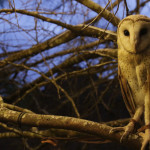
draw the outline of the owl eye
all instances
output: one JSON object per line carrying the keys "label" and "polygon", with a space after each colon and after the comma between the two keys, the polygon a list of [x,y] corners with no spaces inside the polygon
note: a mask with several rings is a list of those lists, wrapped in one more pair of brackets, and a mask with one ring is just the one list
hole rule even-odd
{"label": "owl eye", "polygon": [[129,36],[130,34],[128,30],[124,30],[124,34],[125,36]]}
{"label": "owl eye", "polygon": [[148,30],[147,28],[142,28],[140,31],[139,35],[142,36],[146,34],[147,34]]}

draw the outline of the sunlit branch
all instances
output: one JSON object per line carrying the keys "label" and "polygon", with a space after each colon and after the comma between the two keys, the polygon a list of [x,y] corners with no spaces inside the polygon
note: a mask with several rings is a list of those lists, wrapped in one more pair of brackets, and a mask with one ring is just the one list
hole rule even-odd
{"label": "sunlit branch", "polygon": [[[75,1],[79,2],[89,8],[98,13],[100,13],[103,9],[101,6],[91,0],[77,0]],[[113,25],[117,26],[120,21],[120,19],[115,16],[109,11],[106,9],[105,9],[101,15],[103,17],[107,20],[111,22]]]}
{"label": "sunlit branch", "polygon": [[[59,56],[63,56],[67,54],[73,54],[71,53],[77,54],[82,50],[88,49],[93,47],[99,44],[101,44],[107,41],[108,39],[109,41],[109,35],[107,40],[107,37],[104,39],[93,41],[95,42],[88,43],[84,45],[80,45],[80,46],[65,50],[63,50],[59,52],[57,52],[49,56],[47,56],[44,58],[45,60],[49,60],[55,58]],[[0,76],[8,76],[14,73],[19,71],[23,71],[25,69],[23,68],[19,68],[21,67],[13,68],[13,70],[11,66],[6,66],[8,67],[1,68],[1,72]],[[26,66],[31,67],[35,67],[41,63],[43,63],[43,59],[41,59],[39,60],[38,60],[32,63],[29,63],[25,64]],[[102,49],[101,54],[104,53],[104,49],[103,51]],[[98,53],[97,49],[95,52],[96,53]],[[111,54],[108,54],[108,58],[110,55]],[[112,51],[108,52],[108,53],[112,53],[110,52]],[[16,53],[11,53],[14,54]]]}
{"label": "sunlit branch", "polygon": [[[109,132],[111,129],[111,127],[106,125],[82,119],[77,119],[77,118],[61,116],[49,115],[44,115],[29,113],[25,113],[21,119],[21,124],[24,125],[38,127],[64,129],[76,131],[101,137],[102,138],[118,142],[120,143],[120,141],[121,135],[124,133],[117,133],[109,134]],[[0,113],[0,120],[3,122],[7,122],[16,123],[17,125],[17,121],[20,114],[20,112],[18,112],[6,109],[7,108],[1,108]],[[141,138],[135,135],[131,135],[123,144],[127,144],[127,146],[137,149],[140,147],[141,143]],[[7,116],[7,117],[4,116],[8,115]]]}
{"label": "sunlit branch", "polygon": [[[4,59],[5,60],[0,61],[0,67],[3,67],[8,64],[7,63],[8,61],[12,62],[17,61],[24,58],[31,56],[35,56],[34,55],[46,50],[50,48],[56,47],[57,46],[63,43],[65,43],[71,40],[77,36],[77,35],[81,35],[95,37],[102,39],[106,37],[108,39],[116,40],[116,33],[111,31],[106,30],[91,26],[89,26],[85,29],[81,31],[81,30],[83,27],[83,25],[78,25],[74,28],[73,32],[69,31],[63,32],[63,33],[48,40],[42,43],[36,45],[28,49],[24,50],[21,51],[15,54],[13,54]],[[77,31],[76,33],[74,32]]]}

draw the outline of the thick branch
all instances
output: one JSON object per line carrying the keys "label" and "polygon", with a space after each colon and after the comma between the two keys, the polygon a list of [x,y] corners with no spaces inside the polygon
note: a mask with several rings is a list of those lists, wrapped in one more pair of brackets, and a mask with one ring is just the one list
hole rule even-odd
{"label": "thick branch", "polygon": [[[103,43],[108,40],[110,40],[106,38],[108,37],[109,39],[109,37],[108,35],[105,39],[97,40],[93,42],[85,44],[86,45],[79,45],[81,46],[70,48],[72,49],[63,50],[59,52],[57,52],[49,56],[47,56],[44,58],[45,60],[49,60],[59,56],[62,56],[68,54],[74,53],[78,53],[82,50],[88,49],[93,47],[99,44]],[[2,79],[5,75],[5,77],[10,75],[19,71],[22,71],[26,68],[18,67],[17,68],[10,66],[6,66],[8,67],[1,68],[1,72],[0,76]],[[35,60],[37,61],[32,63],[27,63],[26,66],[30,67],[34,67],[41,63],[43,63],[43,59],[43,58],[39,60]],[[111,55],[108,54],[107,56],[109,57],[110,56],[111,58]],[[111,50],[108,52],[106,53],[111,53]],[[96,53],[98,52],[96,49]],[[103,50],[100,51],[103,52]],[[100,55],[100,53],[97,54]]]}
{"label": "thick branch", "polygon": [[[77,34],[80,35],[95,37],[100,38],[104,38],[106,36],[107,39],[116,40],[116,33],[115,33],[111,31],[106,30],[91,26],[87,27],[86,29],[82,30],[83,25],[77,25],[77,26],[73,28],[73,32],[69,31],[64,32],[61,34],[46,41],[42,43],[36,45],[28,49],[24,50],[21,51],[15,54],[10,55],[9,57],[1,61],[0,62],[0,67],[4,67],[7,63],[8,61],[12,62],[17,61],[24,58],[31,56],[35,56],[33,55],[40,53],[42,51],[46,50],[50,48],[55,47],[63,43],[65,43],[71,40],[77,36]],[[76,34],[75,32],[76,30]]]}
{"label": "thick branch", "polygon": [[55,47],[63,43],[65,43],[75,38],[77,35],[72,33],[71,31],[65,31],[67,32],[63,32],[63,33],[48,40],[42,43],[36,45],[28,49],[20,51],[18,53],[10,55],[9,57],[1,61],[0,60],[0,64],[1,62],[0,67],[5,67],[3,66],[7,65],[7,61],[11,61],[11,62],[20,60],[21,59],[31,56],[34,56],[36,54],[40,53],[40,52],[50,48]]}
{"label": "thick branch", "polygon": [[[106,139],[113,141],[120,142],[120,139],[122,135],[122,133],[117,133],[109,134],[109,132],[112,128],[106,125],[82,119],[76,119],[78,118],[60,116],[48,115],[42,115],[30,113],[25,113],[20,120],[21,124],[24,125],[37,127],[52,128],[64,129],[76,131],[85,133],[101,137],[101,138]],[[20,114],[20,112],[18,112],[6,109],[6,108],[1,107],[0,112],[0,121],[3,122],[11,122],[17,124],[18,122],[18,118]],[[141,138],[135,135],[131,135],[123,144],[138,150],[141,145]]]}
{"label": "thick branch", "polygon": [[[47,138],[51,139],[68,140],[74,140],[79,142],[86,139],[86,141],[91,140],[93,141],[96,140],[100,141],[105,140],[97,136],[92,135],[83,133],[82,132],[72,131],[74,130],[57,129],[52,128],[47,130],[38,130],[38,129],[35,131],[19,131],[19,130],[17,131],[21,133],[19,134],[15,133],[17,132],[10,132],[12,131],[13,131],[13,128],[8,127],[6,124],[2,123],[0,123],[0,126],[9,131],[11,131],[9,132],[1,133],[0,134],[0,138],[8,138],[12,137],[17,138],[15,137],[20,137],[21,134],[23,137],[34,138],[38,138],[42,139],[47,137]],[[116,120],[108,122],[105,122],[103,123],[109,126],[125,126],[130,120],[130,118],[125,119],[117,120]]]}
{"label": "thick branch", "polygon": [[[99,5],[91,0],[75,0],[78,2],[82,4],[96,12],[99,13],[104,9]],[[120,21],[120,19],[116,17],[116,16],[106,9],[105,9],[101,15],[103,17],[107,20],[111,22],[113,25],[117,26]]]}

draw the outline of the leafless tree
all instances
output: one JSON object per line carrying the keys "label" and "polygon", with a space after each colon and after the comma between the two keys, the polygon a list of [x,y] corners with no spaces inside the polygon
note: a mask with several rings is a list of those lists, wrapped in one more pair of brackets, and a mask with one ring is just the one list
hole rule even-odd
{"label": "leafless tree", "polygon": [[[97,0],[26,0],[9,0],[3,4],[3,8],[0,11],[0,90],[1,97],[0,102],[0,139],[7,138],[7,142],[14,140],[16,147],[18,138],[24,143],[16,148],[21,149],[24,147],[29,150],[44,149],[94,149],[104,148],[116,149],[116,142],[120,144],[120,138],[123,133],[117,133],[109,134],[110,129],[114,126],[121,126],[127,124],[129,116],[127,112],[122,99],[118,82],[117,71],[117,56],[116,31],[119,21],[127,15],[138,13],[142,10],[147,7],[149,1],[144,1],[134,0],[136,7],[133,9],[129,8],[128,1],[117,0],[115,1],[107,0],[103,1]],[[141,145],[141,138],[137,134],[133,134],[120,145],[125,145],[129,148],[139,149]],[[9,146],[2,140],[0,144]],[[121,146],[117,149],[124,149]]]}

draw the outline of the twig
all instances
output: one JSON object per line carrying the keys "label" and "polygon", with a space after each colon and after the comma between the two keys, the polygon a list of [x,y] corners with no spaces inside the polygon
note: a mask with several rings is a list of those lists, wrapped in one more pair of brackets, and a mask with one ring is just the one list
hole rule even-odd
{"label": "twig", "polygon": [[[30,68],[22,64],[16,64],[8,61],[8,62],[6,63],[11,64],[18,67],[23,67],[28,70],[31,70],[39,74],[44,78],[55,85],[57,83],[53,82],[55,81],[51,79],[44,74],[35,69]],[[61,86],[57,84],[57,88],[59,88],[59,89],[68,99],[71,103],[78,118],[80,118],[80,115],[76,106],[76,105],[73,100],[66,91],[66,90],[61,87]],[[21,100],[22,98],[22,97],[17,100],[15,101],[17,102]]]}
{"label": "twig", "polygon": [[130,15],[129,14],[129,9],[127,3],[127,2],[128,1],[124,0],[124,2],[126,9],[126,16]]}
{"label": "twig", "polygon": [[82,31],[83,30],[93,23],[98,19],[96,18],[100,18],[99,17],[104,11],[106,9],[110,2],[110,0],[109,1],[107,4],[99,14],[88,24],[84,26],[81,30]]}

